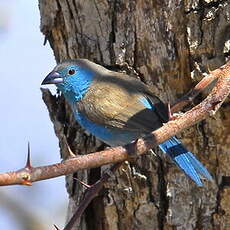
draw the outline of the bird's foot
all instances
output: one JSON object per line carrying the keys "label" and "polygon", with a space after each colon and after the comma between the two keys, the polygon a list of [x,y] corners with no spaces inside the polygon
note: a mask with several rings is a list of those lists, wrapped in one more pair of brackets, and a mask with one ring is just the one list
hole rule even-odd
{"label": "bird's foot", "polygon": [[129,144],[126,145],[127,152],[129,156],[129,161],[135,161],[137,157],[137,145],[138,139],[135,140]]}

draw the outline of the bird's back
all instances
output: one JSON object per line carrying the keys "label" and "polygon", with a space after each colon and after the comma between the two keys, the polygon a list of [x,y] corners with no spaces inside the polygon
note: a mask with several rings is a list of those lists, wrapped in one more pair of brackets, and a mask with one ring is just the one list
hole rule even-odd
{"label": "bird's back", "polygon": [[88,119],[98,124],[104,125],[108,127],[137,132],[137,131],[144,134],[148,133],[160,127],[167,119],[167,110],[164,104],[155,96],[151,92],[144,84],[137,80],[124,74],[111,71],[101,72],[100,71],[95,74],[92,85],[88,90],[83,99],[77,103],[78,111],[86,115]]}

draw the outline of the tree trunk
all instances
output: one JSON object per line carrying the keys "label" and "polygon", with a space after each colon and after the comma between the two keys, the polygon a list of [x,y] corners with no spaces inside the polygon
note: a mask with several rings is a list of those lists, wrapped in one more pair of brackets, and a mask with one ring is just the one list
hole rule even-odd
{"label": "tree trunk", "polygon": [[[57,62],[67,59],[86,58],[118,71],[125,71],[129,74],[152,86],[153,92],[160,97],[163,101],[173,103],[192,88],[202,77],[201,71],[206,71],[214,69],[222,65],[229,54],[230,22],[229,14],[230,10],[230,1],[194,0],[186,1],[158,0],[93,0],[39,0],[39,4],[41,16],[41,30],[48,40],[53,50]],[[208,119],[184,132],[180,136],[184,143],[206,166],[214,178],[214,182],[205,182],[205,187],[199,188],[159,152],[160,157],[148,153],[131,163],[126,162],[109,181],[99,195],[90,205],[83,216],[78,228],[73,229],[89,230],[166,229],[224,229],[230,229],[230,191],[225,185],[229,175],[230,155],[230,108],[228,100],[214,117]],[[62,157],[66,157],[64,138],[65,136],[71,148],[76,154],[83,154],[104,149],[105,145],[87,133],[76,123],[70,108],[64,100],[63,96],[53,96],[46,89],[43,93],[43,98],[48,108],[55,131],[60,143],[60,150]],[[91,184],[100,178],[101,173],[107,166],[99,168],[81,171],[66,177],[66,185],[69,196],[68,220],[71,217],[85,190],[73,177],[77,177],[84,182]],[[197,104],[206,96],[205,92],[196,100]]]}

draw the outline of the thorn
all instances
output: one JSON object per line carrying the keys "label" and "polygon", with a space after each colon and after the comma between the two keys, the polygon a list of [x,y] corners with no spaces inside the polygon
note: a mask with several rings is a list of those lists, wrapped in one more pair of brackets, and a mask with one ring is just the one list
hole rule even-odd
{"label": "thorn", "polygon": [[177,119],[173,116],[173,115],[171,111],[171,104],[168,102],[167,106],[168,104],[168,119],[169,121]]}
{"label": "thorn", "polygon": [[48,39],[46,35],[45,34],[44,39],[43,46],[45,46],[47,42]]}
{"label": "thorn", "polygon": [[75,158],[76,156],[72,151],[68,144],[66,137],[65,136],[64,141],[68,151],[69,156],[67,157],[70,158]]}
{"label": "thorn", "polygon": [[54,225],[54,226],[56,230],[60,230],[55,224]]}
{"label": "thorn", "polygon": [[26,164],[25,168],[30,170],[31,168],[32,170],[32,166],[30,158],[30,145],[28,141],[28,151]]}
{"label": "thorn", "polygon": [[77,180],[78,182],[88,189],[92,186],[90,185],[89,185],[78,179],[79,178],[74,177],[73,179]]}
{"label": "thorn", "polygon": [[219,101],[213,102],[212,105],[212,109],[215,110],[216,110],[216,107],[221,103],[220,99]]}
{"label": "thorn", "polygon": [[155,157],[157,157],[157,154],[151,149],[150,148],[150,153]]}
{"label": "thorn", "polygon": [[172,114],[171,110],[171,106],[169,102],[168,105],[168,120],[171,121],[175,120],[180,117],[180,113],[176,113]]}

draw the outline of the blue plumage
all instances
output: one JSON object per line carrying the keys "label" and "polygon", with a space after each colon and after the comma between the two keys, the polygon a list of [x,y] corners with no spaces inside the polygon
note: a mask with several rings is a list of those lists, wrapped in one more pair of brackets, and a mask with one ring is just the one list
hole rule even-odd
{"label": "blue plumage", "polygon": [[[72,108],[76,119],[80,125],[101,140],[111,146],[123,145],[135,140],[139,137],[143,136],[160,127],[168,120],[167,110],[165,106],[149,89],[146,85],[126,75],[108,70],[96,64],[84,59],[70,61],[64,62],[56,66],[54,70],[45,78],[42,84],[56,84],[61,91]],[[169,156],[177,165],[181,169],[199,186],[202,186],[201,177],[212,180],[212,177],[203,165],[196,158],[192,153],[188,151],[176,137],[173,137],[159,145],[160,149]]]}
{"label": "blue plumage", "polygon": [[94,123],[88,119],[74,108],[74,113],[75,117],[79,124],[83,127],[89,132],[105,143],[111,146],[115,146],[124,145],[134,140],[139,137],[138,133],[129,132],[118,129],[112,128],[108,128],[102,125],[101,125]]}
{"label": "blue plumage", "polygon": [[[64,95],[67,100],[70,104],[74,104],[77,101],[81,100],[83,96],[89,87],[92,82],[93,78],[93,73],[87,70],[88,69],[83,69],[78,66],[74,65],[70,65],[64,69],[60,69],[60,75],[63,76],[63,82],[58,84],[57,85],[58,89],[63,92]],[[71,75],[68,73],[72,71],[74,74]],[[75,77],[76,72],[77,73],[77,77]]]}
{"label": "blue plumage", "polygon": [[195,181],[198,186],[202,186],[202,181],[201,183],[200,176],[202,176],[210,180],[212,180],[211,176],[204,166],[200,163],[192,153],[188,151],[176,137],[173,137],[159,145],[160,149],[165,153],[169,155],[173,160],[189,177]]}

